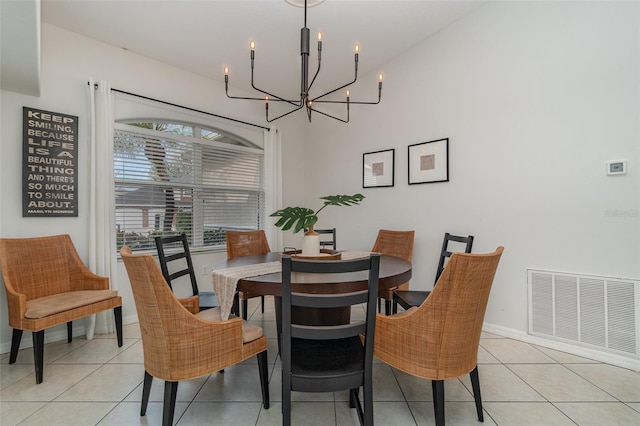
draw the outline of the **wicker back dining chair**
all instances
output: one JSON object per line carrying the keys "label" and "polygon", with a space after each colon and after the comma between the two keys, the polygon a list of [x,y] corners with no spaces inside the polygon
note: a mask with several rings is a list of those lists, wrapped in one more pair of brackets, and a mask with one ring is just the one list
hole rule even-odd
{"label": "wicker back dining chair", "polygon": [[[351,408],[356,408],[361,425],[373,425],[373,394],[372,381],[373,339],[375,335],[376,307],[379,272],[380,254],[373,254],[366,258],[344,261],[298,261],[284,255],[282,262],[282,337],[281,341],[282,377],[282,403],[283,425],[291,425],[291,391],[312,392],[331,392],[349,389]],[[347,293],[331,293],[329,289],[326,294],[299,293],[292,289],[291,272],[321,274],[354,272],[355,271],[368,271],[368,289]],[[349,308],[354,305],[361,306],[366,304],[366,319],[338,325],[300,325],[292,323],[292,307],[313,308]],[[359,398],[359,387],[363,388],[363,405]]]}
{"label": "wicker back dining chair", "polygon": [[122,300],[117,291],[109,289],[109,278],[95,275],[84,265],[77,252],[69,235],[68,234],[33,238],[0,239],[0,262],[7,298],[9,325],[13,330],[9,364],[15,363],[24,329],[32,332],[36,384],[40,384],[43,380],[44,331],[49,328],[66,323],[68,342],[72,342],[72,321],[110,309],[114,311],[118,347],[123,346],[122,331]]}
{"label": "wicker back dining chair", "polygon": [[483,422],[483,414],[477,363],[477,356],[483,321],[492,284],[504,247],[498,247],[492,254],[472,254],[454,253],[429,297],[421,305],[391,316],[379,316],[376,323],[375,356],[392,367],[414,376],[431,380],[433,395],[436,426],[443,426],[445,417],[444,404],[444,380],[470,374],[478,419]]}
{"label": "wicker back dining chair", "polygon": [[[413,250],[415,231],[399,231],[380,229],[373,247],[372,252],[401,258],[411,262]],[[407,282],[391,288],[379,291],[378,297],[385,302],[385,314],[390,315],[393,309],[393,291],[397,289],[409,289],[409,282]]]}
{"label": "wicker back dining chair", "polygon": [[218,301],[214,291],[200,291],[197,284],[197,280],[190,253],[188,240],[186,234],[183,233],[179,235],[167,236],[158,236],[154,238],[157,250],[159,261],[163,276],[170,288],[174,291],[173,284],[184,277],[188,276],[191,287],[191,295],[180,299],[182,304],[193,313],[218,306]]}
{"label": "wicker back dining chair", "polygon": [[129,277],[135,301],[142,338],[145,372],[140,416],[145,416],[153,378],[157,378],[165,381],[163,412],[163,426],[173,425],[176,396],[179,381],[189,380],[222,370],[257,355],[264,409],[269,409],[267,342],[260,326],[246,323],[237,316],[222,322],[219,308],[204,310],[195,315],[190,312],[181,304],[167,285],[158,265],[150,254],[132,254],[128,246],[124,246],[120,252]]}
{"label": "wicker back dining chair", "polygon": [[[255,254],[262,254],[271,252],[264,230],[255,230],[253,231],[226,231],[227,259],[232,259],[237,257]],[[248,292],[239,292],[239,298],[242,303],[242,318],[248,320],[248,299],[259,296]],[[264,314],[264,296],[261,296],[261,310]]]}
{"label": "wicker back dining chair", "polygon": [[[451,242],[456,243],[458,248],[463,248],[463,253],[471,253],[474,237],[470,235],[466,237],[462,236],[453,235],[449,233],[445,233],[438,264],[434,285],[438,280],[444,268],[447,261],[455,251],[450,245]],[[393,293],[393,314],[397,313],[397,306],[400,305],[406,310],[412,307],[421,305],[431,292],[431,291],[397,289]]]}

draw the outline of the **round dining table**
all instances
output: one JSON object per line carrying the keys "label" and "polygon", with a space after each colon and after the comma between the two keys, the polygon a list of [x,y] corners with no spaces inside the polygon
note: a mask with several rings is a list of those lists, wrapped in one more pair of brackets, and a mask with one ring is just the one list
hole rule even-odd
{"label": "round dining table", "polygon": [[[363,290],[367,288],[369,274],[365,271],[351,273],[329,274],[292,273],[292,291],[306,293],[326,294],[335,293],[343,293]],[[386,255],[380,255],[379,290],[385,290],[409,281],[412,273],[411,263],[403,259]],[[282,296],[281,273],[275,273],[240,279],[236,289],[258,295],[265,295]],[[268,262],[280,261],[282,257],[282,252],[272,252],[264,254],[249,255],[226,260],[216,264],[213,269],[222,269]]]}
{"label": "round dining table", "polygon": [[[292,291],[303,293],[321,294],[344,293],[366,290],[368,285],[368,271],[360,271],[359,272],[331,274],[292,273]],[[237,284],[237,290],[249,292],[256,295],[273,295],[275,308],[277,327],[279,337],[281,329],[282,276],[279,272],[240,279]],[[292,322],[297,324],[312,325],[327,325],[344,324],[350,322],[350,309],[336,308],[313,308],[292,307]],[[379,290],[386,290],[397,286],[410,280],[412,273],[412,267],[409,261],[396,257],[381,254],[379,273]],[[249,255],[226,260],[216,264],[214,270],[278,261],[282,259],[283,254],[279,252],[271,252],[264,254]]]}

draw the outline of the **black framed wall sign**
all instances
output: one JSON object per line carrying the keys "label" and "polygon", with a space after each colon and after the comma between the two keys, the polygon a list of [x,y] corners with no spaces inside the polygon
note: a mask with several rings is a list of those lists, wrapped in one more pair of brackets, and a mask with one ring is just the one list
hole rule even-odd
{"label": "black framed wall sign", "polygon": [[390,149],[388,150],[378,151],[363,154],[363,188],[382,187],[394,187],[394,169],[395,149]]}
{"label": "black framed wall sign", "polygon": [[426,183],[445,182],[449,181],[449,165],[448,146],[449,138],[409,145],[408,149],[408,180],[409,184],[419,184]]}
{"label": "black framed wall sign", "polygon": [[78,202],[77,197],[78,171],[77,156],[78,117],[70,115],[36,109],[23,106],[23,156],[22,175],[23,197],[23,217],[78,217]]}

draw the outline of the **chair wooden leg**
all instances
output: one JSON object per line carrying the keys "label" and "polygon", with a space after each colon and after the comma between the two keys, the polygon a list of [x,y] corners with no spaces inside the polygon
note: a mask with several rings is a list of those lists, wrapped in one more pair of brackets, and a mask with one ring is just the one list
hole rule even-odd
{"label": "chair wooden leg", "polygon": [[174,417],[176,398],[178,386],[178,382],[173,382],[165,381],[164,399],[163,406],[163,420],[162,422],[163,426],[172,426]]}
{"label": "chair wooden leg", "polygon": [[141,407],[140,416],[145,416],[150,394],[153,378],[146,370],[145,372],[143,384],[143,389]]}
{"label": "chair wooden leg", "polygon": [[285,374],[283,370],[282,385],[282,426],[291,426],[291,386],[290,377],[285,377]]}
{"label": "chair wooden leg", "polygon": [[478,419],[480,422],[484,422],[481,396],[479,378],[477,365],[470,373],[470,378],[472,386],[476,407]]}
{"label": "chair wooden leg", "polygon": [[18,352],[23,332],[23,330],[13,328],[11,348],[10,353],[9,364],[12,364],[16,362]]}
{"label": "chair wooden leg", "polygon": [[43,379],[43,361],[44,339],[44,330],[36,332],[32,332],[33,346],[34,361],[35,369],[36,383],[38,384],[42,383]]}
{"label": "chair wooden leg", "polygon": [[445,416],[444,407],[445,403],[444,398],[444,381],[440,380],[432,380],[432,388],[434,403],[434,410],[436,426],[445,426]]}
{"label": "chair wooden leg", "polygon": [[385,299],[385,315],[387,315],[387,316],[392,314],[392,301],[390,300]]}
{"label": "chair wooden leg", "polygon": [[72,341],[72,321],[68,321],[70,322],[67,322],[67,329],[68,339],[68,343],[71,343]]}
{"label": "chair wooden leg", "polygon": [[350,389],[349,394],[349,407],[352,408],[357,408],[357,400],[358,396],[357,396],[356,392],[358,392],[358,389]]}
{"label": "chair wooden leg", "polygon": [[261,296],[261,313],[264,314],[265,297],[263,296]]}
{"label": "chair wooden leg", "polygon": [[242,317],[246,322],[248,319],[248,299],[243,299],[242,302]]}
{"label": "chair wooden leg", "polygon": [[268,370],[267,351],[264,351],[257,355],[257,356],[262,394],[263,402],[263,406],[265,409],[269,409],[270,405],[269,391],[268,374]]}
{"label": "chair wooden leg", "polygon": [[113,309],[115,321],[117,339],[118,347],[122,347],[123,345],[123,335],[122,312],[122,307],[120,306]]}

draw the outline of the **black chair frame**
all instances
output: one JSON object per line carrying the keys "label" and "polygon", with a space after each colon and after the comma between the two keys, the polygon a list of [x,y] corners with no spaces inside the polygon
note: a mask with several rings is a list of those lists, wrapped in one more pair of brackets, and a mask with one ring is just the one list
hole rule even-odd
{"label": "black chair frame", "polygon": [[[214,292],[200,292],[198,287],[195,273],[190,253],[188,240],[186,234],[183,233],[179,235],[167,236],[158,236],[154,238],[157,250],[160,266],[164,277],[169,287],[173,289],[172,282],[177,279],[189,274],[193,295],[198,295],[200,310],[210,309],[219,305],[217,298]],[[183,258],[187,266],[184,268],[172,273],[169,272],[169,262],[180,261]],[[177,246],[182,248],[179,252],[167,254],[167,248]],[[237,312],[236,308],[233,312]]]}
{"label": "black chair frame", "polygon": [[[462,236],[453,235],[449,233],[445,233],[434,284],[437,282],[444,269],[446,262],[454,252],[449,251],[449,243],[453,242],[465,244],[465,253],[471,253],[474,239],[474,236],[470,235],[466,237]],[[393,314],[397,313],[397,306],[400,305],[406,310],[414,306],[420,306],[424,301],[430,295],[431,291],[405,290],[395,290],[393,296]]]}
{"label": "black chair frame", "polygon": [[[377,299],[380,254],[372,254],[369,258],[345,261],[303,261],[293,260],[288,256],[283,256],[282,286],[282,401],[283,425],[291,425],[291,391],[314,392],[331,392],[341,390],[349,390],[349,401],[351,409],[356,407],[360,423],[364,425],[373,425],[373,391],[372,384],[373,338],[375,334],[376,303]],[[308,273],[343,273],[368,270],[368,290],[349,293],[319,294],[300,293],[292,292],[291,281],[291,272]],[[316,308],[345,308],[365,303],[367,307],[366,321],[353,321],[349,324],[337,325],[299,325],[291,323],[292,306]],[[363,388],[363,405],[359,397],[359,387]],[[364,334],[364,343],[360,338]]]}

